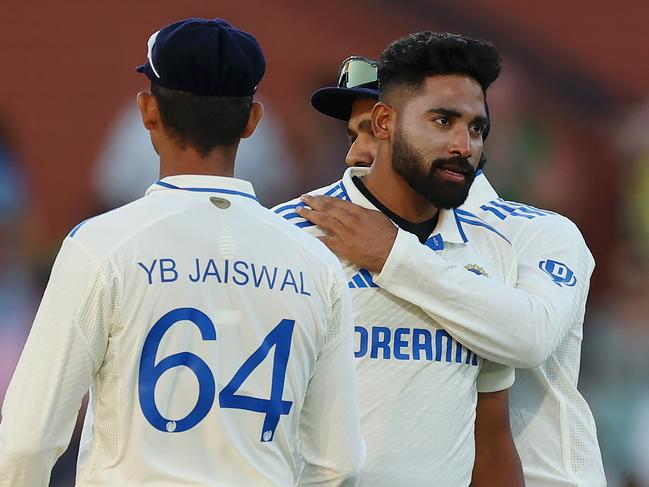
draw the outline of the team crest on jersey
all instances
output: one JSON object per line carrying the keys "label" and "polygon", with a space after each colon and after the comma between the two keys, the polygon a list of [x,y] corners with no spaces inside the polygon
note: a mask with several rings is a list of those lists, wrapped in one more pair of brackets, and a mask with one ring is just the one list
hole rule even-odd
{"label": "team crest on jersey", "polygon": [[576,285],[577,279],[572,270],[564,264],[550,259],[539,262],[539,268],[551,277],[554,283],[561,287],[565,286],[568,287],[572,287]]}
{"label": "team crest on jersey", "polygon": [[477,275],[488,277],[489,277],[487,272],[486,272],[484,268],[476,264],[468,264],[463,267],[468,271],[471,272]]}

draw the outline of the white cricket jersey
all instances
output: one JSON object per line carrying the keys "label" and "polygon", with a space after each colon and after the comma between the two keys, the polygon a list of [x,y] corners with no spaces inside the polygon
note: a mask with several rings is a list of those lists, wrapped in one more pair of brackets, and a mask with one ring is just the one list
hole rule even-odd
{"label": "white cricket jersey", "polygon": [[[363,435],[367,443],[367,459],[362,473],[361,484],[370,487],[418,486],[463,487],[470,484],[475,452],[474,429],[477,392],[491,392],[509,388],[514,380],[513,369],[487,362],[452,338],[440,325],[417,306],[393,295],[377,286],[371,273],[344,260],[343,266],[352,295],[355,330],[355,353],[358,375]],[[467,213],[441,210],[438,225],[426,244],[419,244],[426,252],[435,253],[466,268],[464,272],[476,279],[499,280],[512,286],[516,281],[515,259],[510,244],[483,222]],[[311,193],[329,195],[347,200],[370,209],[376,209],[357,188],[351,179],[352,175],[364,175],[368,169],[352,168],[345,172],[341,181]],[[304,203],[294,200],[276,207],[274,211],[299,227],[318,235],[323,232],[298,215],[294,210]]]}
{"label": "white cricket jersey", "polygon": [[[606,484],[593,416],[586,402],[577,389],[584,312],[594,261],[578,229],[569,219],[555,213],[500,199],[483,174],[476,177],[463,209],[474,213],[512,241],[518,260],[518,280],[515,288],[497,283],[468,279],[462,268],[421,250],[417,240],[405,232],[400,231],[383,270],[375,280],[376,284],[398,296],[420,306],[440,322],[451,335],[483,357],[498,362],[518,367],[516,384],[510,390],[510,419],[513,436],[522,462],[527,487],[602,487]],[[457,300],[454,307],[447,306],[450,299]]]}
{"label": "white cricket jersey", "polygon": [[76,485],[83,487],[294,486],[299,471],[293,459],[300,454],[306,462],[301,479],[304,485],[353,485],[364,456],[358,409],[349,290],[339,262],[322,243],[298,230],[257,203],[250,183],[232,178],[193,175],[168,177],[153,185],[141,199],[76,226],[63,243],[29,337],[4,402],[0,430],[0,486],[47,486],[51,467],[68,445],[82,398],[90,386],[90,399],[81,441]]}

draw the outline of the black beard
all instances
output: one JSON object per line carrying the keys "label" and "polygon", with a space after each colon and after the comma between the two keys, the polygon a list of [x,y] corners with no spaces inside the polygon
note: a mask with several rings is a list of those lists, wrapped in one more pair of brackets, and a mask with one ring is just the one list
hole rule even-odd
{"label": "black beard", "polygon": [[[392,167],[412,189],[436,207],[442,209],[458,208],[465,202],[474,179],[476,171],[466,158],[458,157],[434,159],[429,165],[425,160],[423,156],[413,147],[409,144],[403,135],[397,132],[394,139],[392,158]],[[446,166],[453,166],[453,170],[458,170],[465,175],[465,180],[462,184],[444,180],[437,176],[438,170]]]}

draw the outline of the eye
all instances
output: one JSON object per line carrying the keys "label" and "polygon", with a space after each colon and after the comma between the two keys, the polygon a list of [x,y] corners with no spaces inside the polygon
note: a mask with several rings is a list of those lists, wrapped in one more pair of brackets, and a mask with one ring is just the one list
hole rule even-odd
{"label": "eye", "polygon": [[470,126],[470,128],[471,132],[476,135],[480,135],[484,132],[485,126],[484,124],[480,123],[475,123]]}
{"label": "eye", "polygon": [[446,116],[438,116],[433,119],[433,121],[437,124],[443,126],[449,126],[450,124],[450,118]]}

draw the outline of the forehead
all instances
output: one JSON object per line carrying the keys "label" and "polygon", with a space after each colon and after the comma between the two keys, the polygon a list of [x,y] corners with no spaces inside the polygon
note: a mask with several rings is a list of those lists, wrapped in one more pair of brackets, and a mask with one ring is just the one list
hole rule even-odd
{"label": "forehead", "polygon": [[480,116],[485,116],[484,95],[480,84],[472,78],[464,75],[440,75],[426,78],[421,91],[408,99],[404,108],[408,110],[425,111],[435,108],[452,109],[471,117]]}
{"label": "forehead", "polygon": [[365,117],[369,118],[373,107],[376,104],[377,100],[372,98],[364,97],[357,97],[354,101],[351,108],[350,121],[356,119]]}

